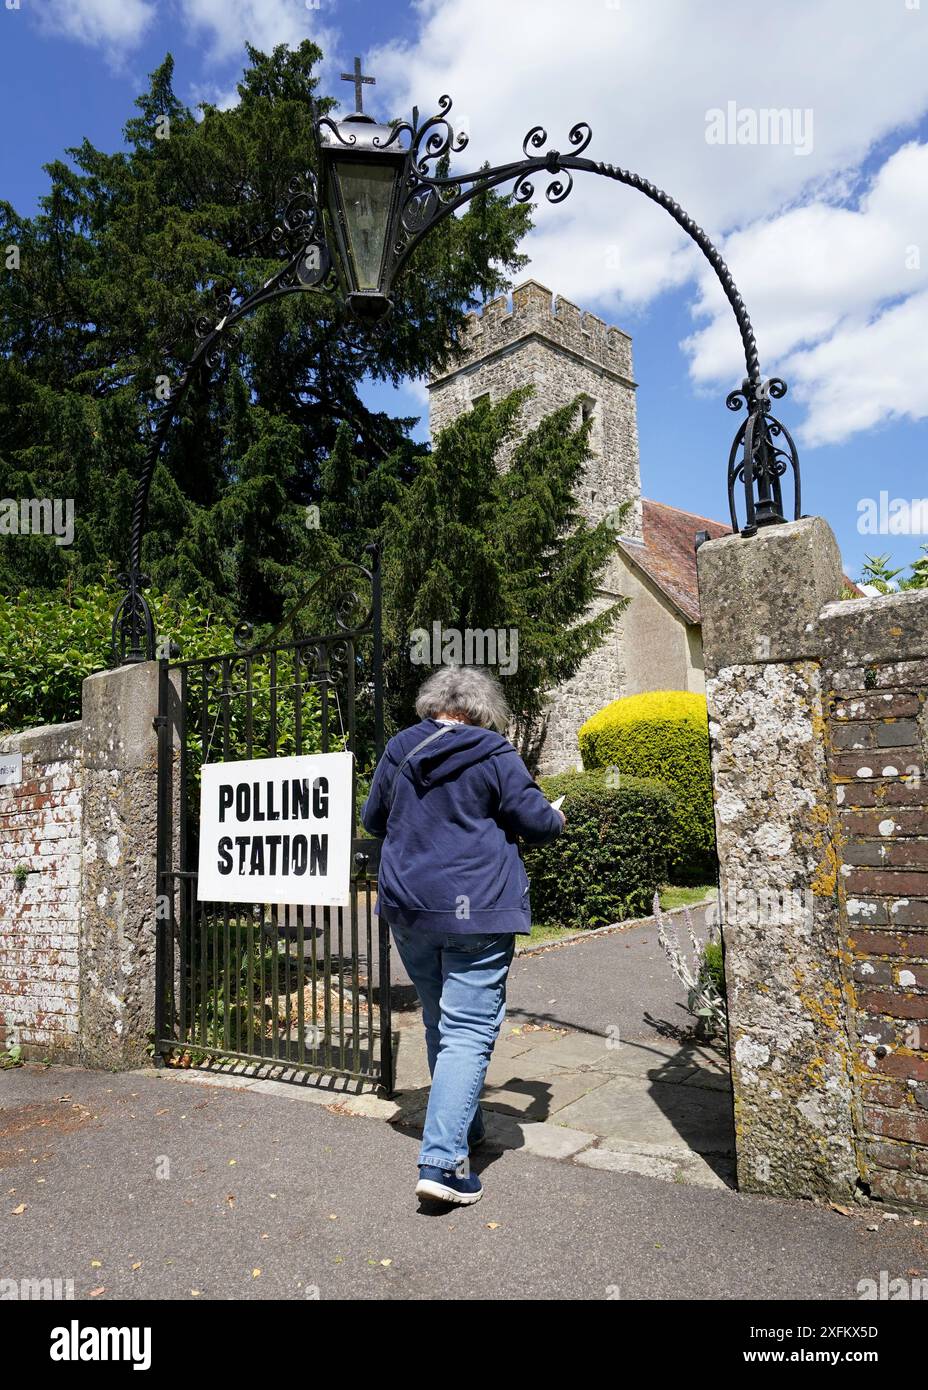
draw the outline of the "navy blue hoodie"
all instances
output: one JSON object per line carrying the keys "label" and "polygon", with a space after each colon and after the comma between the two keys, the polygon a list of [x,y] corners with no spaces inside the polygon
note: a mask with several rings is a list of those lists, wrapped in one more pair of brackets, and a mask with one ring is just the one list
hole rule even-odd
{"label": "navy blue hoodie", "polygon": [[[516,846],[519,836],[531,845],[545,844],[561,833],[562,821],[530,775],[514,746],[500,734],[483,727],[461,723],[448,724],[443,735],[413,755],[396,778],[400,763],[415,746],[443,725],[429,718],[391,738],[378,765],[362,813],[362,822],[370,834],[386,838],[381,855],[378,910],[390,924],[441,933],[529,933],[531,924],[528,879]],[[396,790],[391,809],[390,797],[396,780]]]}

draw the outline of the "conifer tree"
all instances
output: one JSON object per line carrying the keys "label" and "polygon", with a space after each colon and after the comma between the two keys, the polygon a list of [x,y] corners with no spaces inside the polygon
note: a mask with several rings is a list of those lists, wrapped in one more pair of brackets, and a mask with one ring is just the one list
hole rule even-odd
{"label": "conifer tree", "polygon": [[[443,431],[411,484],[386,509],[383,533],[391,711],[397,724],[413,718],[415,692],[428,671],[413,633],[433,633],[433,624],[456,631],[502,629],[507,633],[506,662],[496,662],[515,720],[514,737],[531,763],[544,728],[545,692],[575,674],[583,658],[601,644],[625,605],[623,600],[592,611],[597,586],[613,551],[624,511],[592,527],[581,515],[575,493],[589,454],[590,422],[580,420],[580,399],[549,414],[519,441],[515,437],[528,390],[519,390],[494,405],[481,401]],[[513,665],[512,633],[517,637],[517,669],[503,669]]]}
{"label": "conifer tree", "polygon": [[[237,106],[225,111],[204,103],[198,115],[176,98],[171,56],[158,67],[125,130],[125,149],[106,153],[85,140],[48,166],[49,188],[33,218],[0,202],[0,247],[16,247],[16,258],[0,258],[0,496],[74,498],[75,544],[66,548],[43,536],[0,538],[0,592],[98,579],[106,565],[125,568],[133,492],[159,405],[159,381],[176,382],[196,343],[195,321],[218,318],[210,286],[249,293],[280,266],[268,237],[287,205],[291,181],[312,169],[314,117],[335,105],[318,87],[319,48],[307,40],[296,49],[248,50]],[[307,507],[322,505],[322,471],[345,429],[366,473],[393,467],[394,454],[409,461],[408,422],[366,409],[358,391],[367,376],[395,382],[442,363],[469,309],[501,289],[524,262],[516,248],[530,221],[527,208],[488,193],[432,231],[398,285],[392,320],[371,331],[347,323],[337,297],[321,293],[293,294],[260,310],[231,336],[209,382],[194,382],[170,435],[152,485],[143,566],[156,588],[191,595],[225,617],[271,623],[304,587],[320,552],[339,540],[306,526]]]}

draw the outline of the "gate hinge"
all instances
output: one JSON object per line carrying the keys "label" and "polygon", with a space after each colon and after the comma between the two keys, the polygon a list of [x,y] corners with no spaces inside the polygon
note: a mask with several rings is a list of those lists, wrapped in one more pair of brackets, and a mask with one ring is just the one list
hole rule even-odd
{"label": "gate hinge", "polygon": [[168,720],[167,715],[160,714],[153,717],[152,725],[155,730],[159,730],[166,727]]}

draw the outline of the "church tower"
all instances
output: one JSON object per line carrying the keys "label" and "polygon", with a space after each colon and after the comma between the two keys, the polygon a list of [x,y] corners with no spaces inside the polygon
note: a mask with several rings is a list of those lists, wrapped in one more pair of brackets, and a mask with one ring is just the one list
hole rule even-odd
{"label": "church tower", "polygon": [[[616,540],[642,542],[642,513],[635,395],[630,336],[563,299],[554,299],[551,291],[531,279],[513,290],[511,310],[504,295],[488,303],[480,315],[470,314],[460,353],[448,371],[430,381],[430,419],[433,436],[485,395],[493,402],[527,383],[536,388],[522,418],[528,430],[553,410],[582,395],[584,417],[592,416],[591,457],[578,491],[579,508],[591,523],[598,522],[629,499],[633,505]],[[548,722],[539,765],[542,774],[578,767],[577,731],[584,721],[606,703],[628,692],[622,615],[600,649],[590,655],[570,681],[549,693]],[[621,564],[618,553],[604,574],[592,608],[599,612],[621,595]]]}

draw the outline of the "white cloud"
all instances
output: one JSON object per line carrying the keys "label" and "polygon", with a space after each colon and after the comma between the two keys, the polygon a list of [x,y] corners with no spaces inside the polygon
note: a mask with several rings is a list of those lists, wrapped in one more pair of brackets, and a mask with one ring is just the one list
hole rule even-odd
{"label": "white cloud", "polygon": [[[807,403],[809,414],[802,431],[805,443],[836,442],[887,417],[905,413],[915,420],[928,414],[928,373],[925,362],[924,308],[928,286],[928,145],[910,141],[885,161],[855,208],[837,207],[817,201],[748,227],[729,238],[723,250],[748,305],[765,355],[765,370],[782,372],[797,388],[797,397]],[[713,383],[732,378],[740,369],[737,341],[731,335],[731,314],[714,277],[702,271],[695,313],[710,320],[686,342],[695,381]]]}
{"label": "white cloud", "polygon": [[190,101],[195,105],[206,103],[223,111],[230,110],[238,104],[239,98],[237,83],[226,85],[211,83],[192,83],[190,90]]}
{"label": "white cloud", "polygon": [[788,375],[797,388],[797,398],[807,403],[809,412],[802,433],[803,441],[810,445],[841,442],[854,433],[894,419],[923,420],[928,417],[928,292],[921,292],[886,310],[870,322],[848,319],[834,335],[811,350],[796,355],[788,362]]}
{"label": "white cloud", "polygon": [[117,59],[137,48],[157,19],[168,28],[179,20],[197,42],[206,43],[203,59],[207,66],[243,60],[246,41],[267,52],[282,43],[295,48],[303,39],[314,38],[326,53],[335,46],[335,32],[321,21],[322,10],[304,0],[30,0],[42,33],[69,38],[103,50]]}
{"label": "white cloud", "polygon": [[219,63],[243,57],[246,41],[266,53],[281,43],[296,48],[305,38],[313,38],[327,52],[332,43],[332,33],[320,20],[321,9],[307,5],[306,0],[179,0],[179,9],[188,27],[198,38],[205,35],[210,47],[205,57],[209,62]]}
{"label": "white cloud", "polygon": [[[858,196],[863,162],[898,142],[928,108],[928,8],[910,9],[903,0],[783,0],[775,7],[752,8],[747,26],[742,0],[714,0],[711,8],[683,0],[575,1],[569,10],[555,0],[474,0],[420,0],[421,27],[414,42],[390,44],[368,55],[368,70],[378,75],[381,114],[401,114],[415,103],[428,115],[442,92],[451,93],[472,137],[466,167],[518,158],[526,129],[544,123],[553,148],[567,149],[567,131],[576,120],[589,119],[595,135],[587,154],[635,170],[672,194],[723,249],[756,324],[764,371],[788,367],[810,411],[806,439],[830,439],[877,422],[901,407],[888,386],[867,410],[843,398],[839,382],[822,392],[817,374],[844,362],[858,392],[854,344],[866,342],[890,355],[880,370],[907,383],[920,346],[904,336],[916,330],[905,300],[924,289],[924,278],[905,267],[904,249],[922,238],[921,261],[928,259],[923,146],[914,145],[887,160],[858,206],[841,206]],[[668,289],[695,285],[695,313],[706,321],[686,344],[694,382],[727,389],[744,375],[734,318],[699,251],[666,213],[632,190],[580,173],[568,201],[554,208],[544,203],[545,173],[536,177],[537,225],[524,248],[532,258],[531,273],[554,289],[621,322]],[[765,111],[784,113],[770,127],[797,137],[795,143],[711,144],[706,141],[709,112],[731,108],[762,118]]]}
{"label": "white cloud", "polygon": [[112,56],[124,54],[139,44],[156,17],[158,7],[154,0],[33,0],[32,8],[42,32],[51,36],[66,37],[91,46],[103,48]]}

